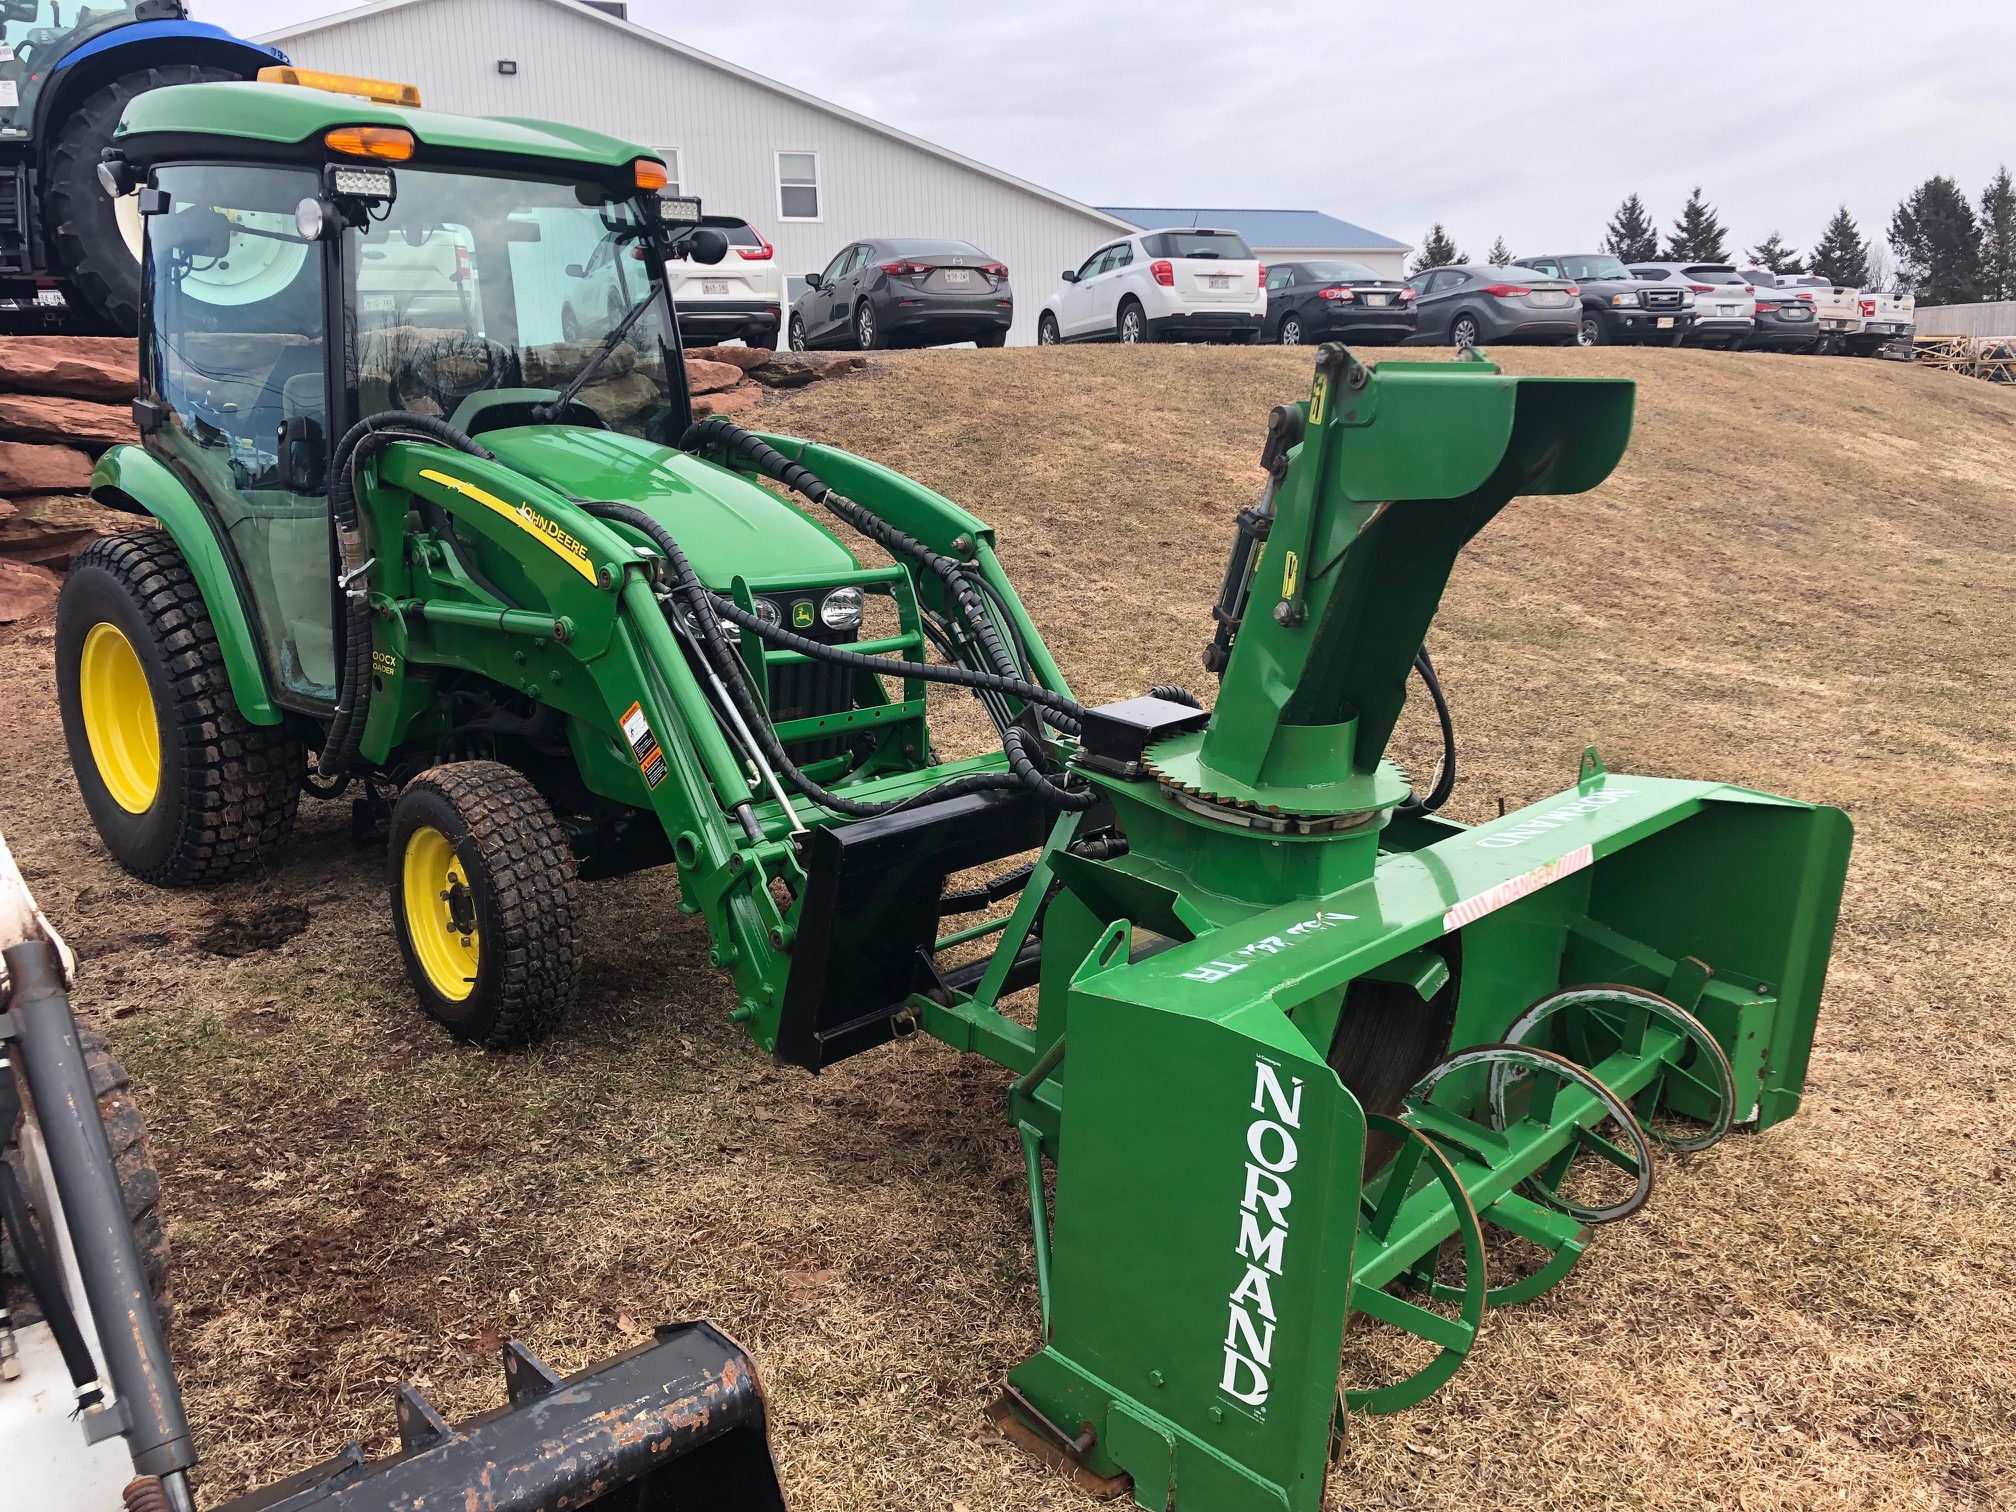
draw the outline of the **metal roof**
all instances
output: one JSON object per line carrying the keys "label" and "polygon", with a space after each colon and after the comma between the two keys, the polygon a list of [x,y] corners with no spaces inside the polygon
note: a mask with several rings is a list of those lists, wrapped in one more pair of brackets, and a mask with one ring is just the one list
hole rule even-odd
{"label": "metal roof", "polygon": [[1145,230],[1190,227],[1237,230],[1250,245],[1266,247],[1359,250],[1411,250],[1409,244],[1314,210],[1209,208],[1172,208],[1100,206],[1101,211]]}

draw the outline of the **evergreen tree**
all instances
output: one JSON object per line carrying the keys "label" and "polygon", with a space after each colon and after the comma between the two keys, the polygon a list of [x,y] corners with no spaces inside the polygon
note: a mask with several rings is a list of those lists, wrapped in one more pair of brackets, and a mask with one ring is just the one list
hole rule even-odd
{"label": "evergreen tree", "polygon": [[1431,228],[1410,269],[1413,274],[1419,274],[1433,268],[1468,262],[1468,256],[1460,251],[1439,220]]}
{"label": "evergreen tree", "polygon": [[1982,194],[1980,212],[1982,266],[1981,293],[1984,298],[2016,301],[2016,186],[2006,165],[1999,169]]}
{"label": "evergreen tree", "polygon": [[1726,232],[1712,208],[1704,201],[1701,186],[1697,185],[1693,190],[1669,238],[1666,249],[1666,261],[1727,262]]}
{"label": "evergreen tree", "polygon": [[1778,233],[1774,230],[1764,241],[1751,249],[1750,254],[1756,265],[1774,274],[1797,274],[1805,271],[1797,250],[1784,244]]}
{"label": "evergreen tree", "polygon": [[1825,229],[1810,258],[1811,271],[1837,285],[1859,289],[1873,287],[1867,248],[1856,224],[1846,206],[1842,205]]}
{"label": "evergreen tree", "polygon": [[1658,258],[1658,238],[1656,228],[1640,196],[1633,193],[1622,202],[1608,224],[1605,249],[1626,263],[1650,262]]}
{"label": "evergreen tree", "polygon": [[1513,255],[1501,234],[1495,239],[1487,255],[1487,261],[1494,266],[1507,266],[1513,261]]}
{"label": "evergreen tree", "polygon": [[1973,302],[1980,297],[1982,278],[1982,235],[1969,202],[1953,179],[1937,174],[1913,191],[1893,214],[1888,239],[1897,259],[1898,284],[1923,304],[1942,305]]}

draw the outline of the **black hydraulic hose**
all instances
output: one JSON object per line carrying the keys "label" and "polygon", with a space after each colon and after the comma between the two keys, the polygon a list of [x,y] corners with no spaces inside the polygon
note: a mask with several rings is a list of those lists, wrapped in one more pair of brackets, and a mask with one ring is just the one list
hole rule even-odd
{"label": "black hydraulic hose", "polygon": [[1004,733],[1003,747],[1012,771],[1023,784],[1038,793],[1045,803],[1062,811],[1073,812],[1088,810],[1103,801],[1103,795],[1093,787],[1069,788],[1042,771],[1037,761],[1029,754],[1028,744],[1039,739],[1021,725],[1012,726]]}
{"label": "black hydraulic hose", "polygon": [[395,442],[405,440],[437,444],[490,461],[493,455],[462,432],[437,417],[406,411],[386,411],[358,422],[340,439],[333,458],[329,484],[330,505],[344,569],[342,586],[344,655],[336,706],[316,764],[323,780],[334,778],[355,761],[367,721],[371,688],[372,633],[369,603],[356,494],[356,470]]}
{"label": "black hydraulic hose", "polygon": [[[748,685],[742,659],[719,634],[717,614],[802,653],[845,665],[863,666],[892,675],[919,675],[980,686],[986,675],[961,667],[946,668],[889,661],[830,646],[771,627],[704,587],[675,538],[650,514],[632,505],[596,502],[581,506],[592,516],[629,525],[643,533],[661,550],[673,570],[674,591],[684,599],[700,646],[770,764],[801,794],[836,813],[858,818],[873,817],[922,803],[983,792],[1032,788],[1057,807],[1075,807],[1080,794],[1042,775],[1024,753],[1023,763],[1040,781],[1033,782],[1018,769],[1010,774],[976,773],[950,780],[909,798],[886,803],[860,802],[828,790],[809,777],[790,758]],[[1047,690],[1017,685],[1050,698]]]}
{"label": "black hydraulic hose", "polygon": [[[43,1313],[76,1391],[79,1411],[96,1406],[104,1399],[97,1368],[84,1339],[57,1266],[32,1223],[26,1201],[11,1166],[0,1160],[0,1232],[11,1238],[30,1294]],[[11,1081],[11,1067],[5,1073]]]}
{"label": "black hydraulic hose", "polygon": [[1186,689],[1177,685],[1157,685],[1149,689],[1149,695],[1166,702],[1170,702],[1201,710],[1203,706],[1198,698]]}
{"label": "black hydraulic hose", "polygon": [[1415,667],[1428,691],[1436,711],[1441,735],[1443,754],[1434,786],[1426,796],[1412,795],[1399,807],[1401,813],[1433,813],[1444,805],[1453,792],[1457,764],[1456,741],[1450,707],[1425,645],[1416,658]]}
{"label": "black hydraulic hose", "polygon": [[[792,461],[759,437],[718,416],[696,422],[680,441],[681,449],[696,452],[712,444],[742,456],[763,473],[822,506],[895,556],[908,558],[940,577],[979,643],[985,659],[995,673],[1012,677],[1020,674],[963,562],[935,551],[832,488],[801,464]],[[1067,734],[1078,734],[1081,709],[1074,705],[1066,711],[1051,703],[1043,705],[1062,716],[1048,721]]]}

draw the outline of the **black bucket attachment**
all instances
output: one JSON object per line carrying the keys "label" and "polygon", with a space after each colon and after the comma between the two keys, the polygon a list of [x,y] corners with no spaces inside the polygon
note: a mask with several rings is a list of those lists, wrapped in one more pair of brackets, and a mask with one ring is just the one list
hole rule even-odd
{"label": "black bucket attachment", "polygon": [[514,1339],[503,1346],[509,1405],[451,1428],[412,1386],[402,1388],[396,1405],[403,1449],[374,1466],[354,1442],[336,1459],[219,1507],[216,1512],[429,1512],[436,1508],[470,1512],[784,1512],[784,1501],[768,1439],[765,1400],[751,1359],[738,1345],[705,1321],[661,1326],[653,1341],[563,1381]]}

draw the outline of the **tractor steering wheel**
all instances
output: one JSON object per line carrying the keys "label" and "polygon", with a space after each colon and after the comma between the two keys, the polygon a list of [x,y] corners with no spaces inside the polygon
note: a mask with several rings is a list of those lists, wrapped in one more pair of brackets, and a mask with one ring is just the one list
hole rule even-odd
{"label": "tractor steering wheel", "polygon": [[[394,393],[410,398],[416,393],[433,400],[445,418],[451,416],[463,401],[483,390],[513,386],[520,380],[517,354],[510,348],[483,337],[457,333],[442,338],[410,353],[398,364],[391,378]],[[468,376],[446,377],[441,370],[447,364],[451,373]]]}

